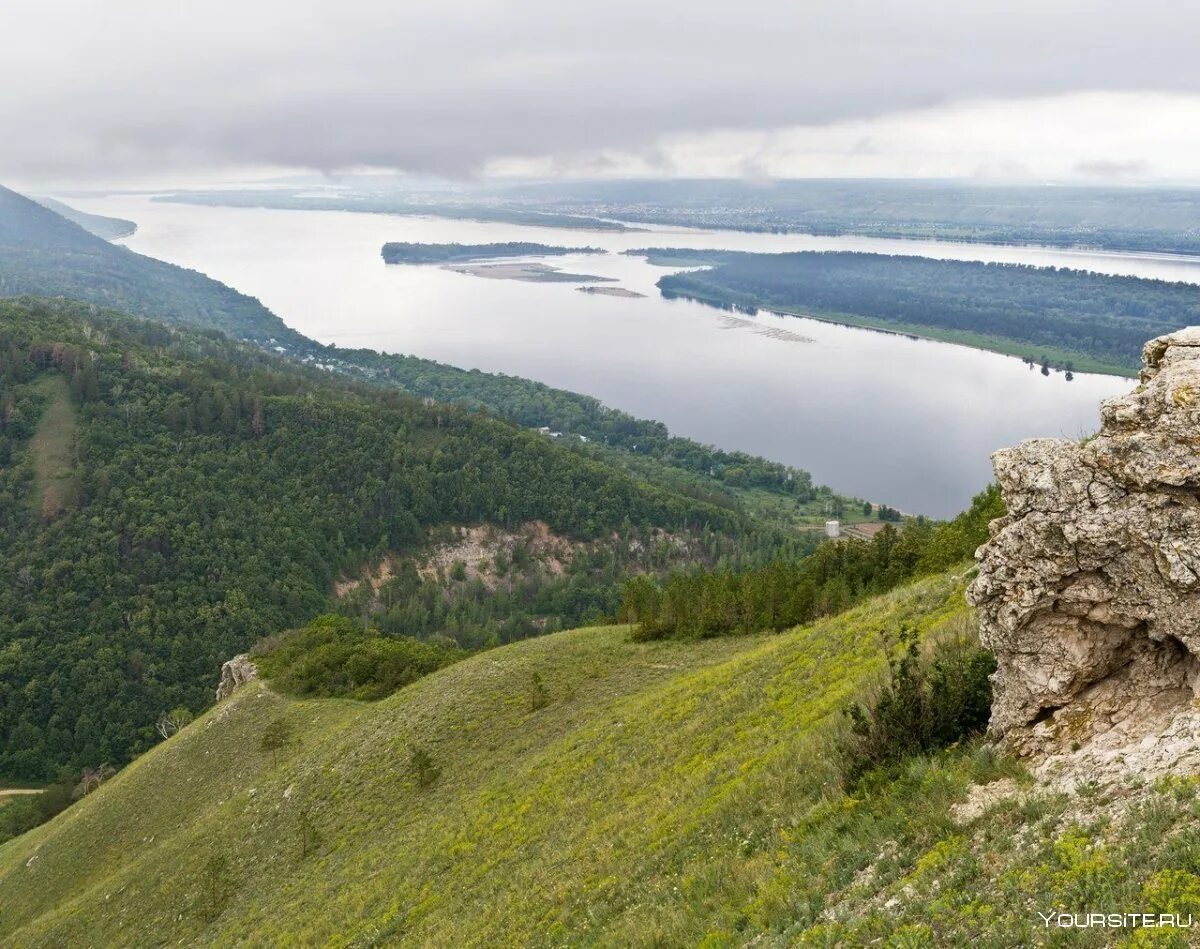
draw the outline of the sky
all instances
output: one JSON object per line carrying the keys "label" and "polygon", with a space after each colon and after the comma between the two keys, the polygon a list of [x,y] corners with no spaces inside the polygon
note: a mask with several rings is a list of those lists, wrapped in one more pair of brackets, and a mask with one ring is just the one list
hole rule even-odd
{"label": "sky", "polygon": [[416,0],[313,2],[309,0],[208,0],[201,4],[140,0],[6,0],[0,7],[0,180],[27,184],[154,181],[180,183],[311,171],[326,174],[369,168],[457,179],[509,177],[731,176],[749,178],[852,176],[1200,183],[1200,5],[1174,0],[976,0],[739,0],[735,2]]}

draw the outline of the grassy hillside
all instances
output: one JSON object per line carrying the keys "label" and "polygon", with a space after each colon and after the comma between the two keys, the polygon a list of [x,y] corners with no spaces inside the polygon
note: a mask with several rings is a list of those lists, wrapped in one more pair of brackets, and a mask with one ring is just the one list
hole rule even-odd
{"label": "grassy hillside", "polygon": [[[0,847],[0,941],[13,946],[269,945],[574,946],[765,946],[1110,945],[1112,930],[1055,934],[1044,930],[1034,910],[1200,913],[1200,782],[1170,779],[1122,800],[1082,787],[1072,796],[1035,785],[1020,767],[977,745],[916,757],[846,793],[835,750],[846,703],[871,691],[903,630],[915,631],[927,642],[971,634],[960,580],[947,574],[883,596],[846,614],[775,636],[637,644],[624,627],[581,629],[507,646],[449,666],[377,703],[291,699],[255,682],[156,748],[54,820]],[[1001,793],[991,805],[961,811],[973,785],[994,785]],[[283,719],[295,738],[278,753],[263,749],[263,737]],[[1123,945],[1185,946],[1176,932],[1146,932]]]}
{"label": "grassy hillside", "polygon": [[[832,833],[855,809],[841,793],[827,738],[843,704],[877,676],[902,623],[933,635],[964,622],[960,585],[941,577],[879,599],[840,617],[774,637],[734,637],[690,643],[635,643],[623,627],[577,630],[505,647],[452,665],[376,704],[289,700],[258,684],[246,689],[146,755],[59,818],[0,848],[0,938],[13,945],[142,944],[162,941],[222,945],[248,936],[254,944],[339,944],[516,945],[605,942],[624,945],[724,944],[757,931],[780,933],[813,923],[827,895],[847,884],[891,825],[859,836]],[[291,722],[296,740],[277,761],[259,749],[261,734],[280,715]],[[410,760],[414,745],[426,750],[440,776],[420,788]],[[939,793],[948,801],[984,763],[965,762]],[[544,686],[543,702],[532,701],[534,672]]]}

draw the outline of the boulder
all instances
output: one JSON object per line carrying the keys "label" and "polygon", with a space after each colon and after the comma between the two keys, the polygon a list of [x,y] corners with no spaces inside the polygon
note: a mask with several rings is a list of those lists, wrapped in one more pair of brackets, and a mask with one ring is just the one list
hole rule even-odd
{"label": "boulder", "polygon": [[226,698],[241,686],[258,677],[258,669],[246,654],[240,654],[227,661],[222,665],[220,682],[216,691],[216,700],[219,702]]}

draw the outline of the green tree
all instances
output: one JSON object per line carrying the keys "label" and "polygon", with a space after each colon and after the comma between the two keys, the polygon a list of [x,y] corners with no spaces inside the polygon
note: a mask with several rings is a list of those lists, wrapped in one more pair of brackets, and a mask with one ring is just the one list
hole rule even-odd
{"label": "green tree", "polygon": [[410,767],[416,784],[420,789],[428,788],[437,781],[441,774],[441,769],[434,761],[431,755],[423,746],[415,745],[410,750]]}
{"label": "green tree", "polygon": [[260,739],[260,750],[264,753],[270,752],[273,765],[277,765],[277,755],[279,751],[287,747],[292,741],[292,730],[291,725],[283,716],[273,720],[266,725]]}

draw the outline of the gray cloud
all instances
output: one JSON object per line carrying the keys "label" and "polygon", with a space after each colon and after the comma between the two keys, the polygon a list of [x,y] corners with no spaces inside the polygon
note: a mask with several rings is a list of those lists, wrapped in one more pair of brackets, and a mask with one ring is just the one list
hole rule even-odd
{"label": "gray cloud", "polygon": [[1200,59],[1194,55],[1200,8],[1172,1],[1016,0],[1007,4],[876,0],[603,2],[459,0],[390,2],[289,0],[211,0],[203,4],[163,3],[159,0],[17,0],[0,7],[0,175],[30,178],[105,176],[251,164],[331,170],[364,165],[469,176],[497,157],[547,156],[556,161],[615,149],[651,151],[660,136],[720,129],[751,130],[822,124],[941,106],[966,98],[1041,96],[1082,90],[1200,92]]}

